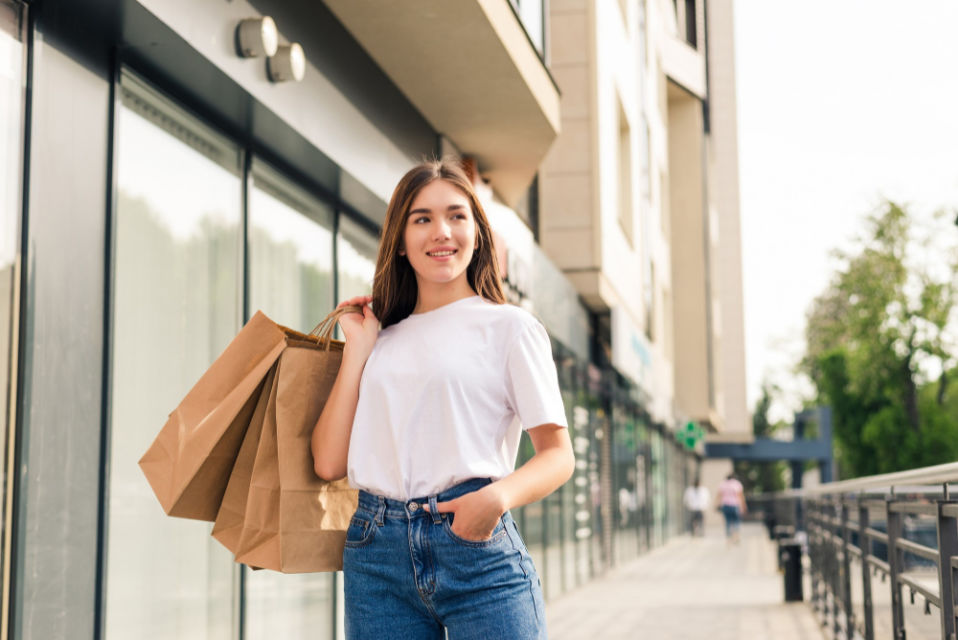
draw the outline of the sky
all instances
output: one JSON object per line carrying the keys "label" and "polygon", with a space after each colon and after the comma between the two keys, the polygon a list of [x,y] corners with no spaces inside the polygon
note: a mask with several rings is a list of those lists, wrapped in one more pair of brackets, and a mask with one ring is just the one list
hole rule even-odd
{"label": "sky", "polygon": [[[773,408],[773,419],[789,419],[809,387],[798,382],[792,370],[803,352],[805,313],[815,296],[825,289],[837,265],[831,251],[851,248],[853,238],[864,231],[864,218],[886,198],[911,205],[911,210],[930,225],[934,209],[958,209],[958,37],[958,3],[954,0],[791,0],[734,0],[739,152],[748,404],[753,410],[764,379],[783,388],[782,398]],[[948,223],[945,232],[958,234],[958,227]]]}

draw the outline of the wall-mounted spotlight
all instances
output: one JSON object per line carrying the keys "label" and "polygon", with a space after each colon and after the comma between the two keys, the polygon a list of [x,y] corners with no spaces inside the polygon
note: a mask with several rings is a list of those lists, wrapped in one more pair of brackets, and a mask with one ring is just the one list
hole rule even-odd
{"label": "wall-mounted spotlight", "polygon": [[275,54],[267,58],[267,74],[272,82],[301,81],[305,73],[305,57],[303,49],[299,43],[293,43],[279,46]]}
{"label": "wall-mounted spotlight", "polygon": [[238,24],[235,34],[236,47],[240,56],[247,57],[272,56],[276,54],[278,46],[278,33],[274,22],[270,16],[245,19]]}

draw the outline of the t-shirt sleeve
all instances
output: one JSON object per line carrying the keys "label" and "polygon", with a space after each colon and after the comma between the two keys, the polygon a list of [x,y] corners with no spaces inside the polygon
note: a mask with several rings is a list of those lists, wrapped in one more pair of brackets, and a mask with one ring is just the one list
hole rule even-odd
{"label": "t-shirt sleeve", "polygon": [[536,320],[525,325],[513,342],[507,354],[507,391],[509,403],[521,422],[523,430],[551,423],[567,428],[567,420],[559,388],[555,364],[552,357],[550,341],[544,327]]}

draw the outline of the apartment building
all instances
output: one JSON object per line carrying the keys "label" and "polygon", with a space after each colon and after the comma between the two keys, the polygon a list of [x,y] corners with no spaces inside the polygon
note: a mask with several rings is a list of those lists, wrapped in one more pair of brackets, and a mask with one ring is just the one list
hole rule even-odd
{"label": "apartment building", "polygon": [[[552,71],[562,89],[562,132],[543,164],[540,174],[543,208],[539,239],[545,251],[573,282],[595,319],[597,349],[637,388],[652,420],[670,429],[693,422],[710,432],[749,431],[745,386],[732,17],[731,1],[620,0],[615,2],[555,0],[551,3]],[[706,473],[709,485],[729,465],[722,462]]]}

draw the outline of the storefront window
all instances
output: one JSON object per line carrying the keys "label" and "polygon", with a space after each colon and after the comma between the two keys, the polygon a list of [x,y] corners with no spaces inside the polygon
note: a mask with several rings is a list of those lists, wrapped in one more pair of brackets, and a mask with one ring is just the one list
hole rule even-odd
{"label": "storefront window", "polygon": [[348,218],[341,216],[337,241],[337,254],[338,302],[356,296],[371,294],[376,265],[376,259],[378,247],[378,239],[375,234]]}
{"label": "storefront window", "polygon": [[[24,11],[21,4],[0,0],[0,481],[2,485],[0,492],[1,517],[0,526],[0,574],[7,576],[9,569],[7,550],[7,514],[12,505],[11,497],[12,483],[8,477],[7,457],[13,441],[15,421],[10,410],[15,401],[15,385],[16,357],[20,251],[20,235],[23,140],[24,74],[25,49],[22,37]],[[2,615],[5,627],[7,600],[4,598]]]}
{"label": "storefront window", "polygon": [[249,312],[261,310],[278,323],[306,332],[312,330],[333,308],[333,209],[284,179],[277,173],[261,163],[254,161],[253,186],[250,191],[249,232]]}
{"label": "storefront window", "polygon": [[165,638],[216,640],[233,638],[236,620],[233,557],[210,536],[211,523],[165,517],[137,463],[171,412],[240,328],[242,315],[241,166],[239,150],[127,74],[121,83],[122,102],[116,122],[117,186],[114,259],[110,405],[111,428],[106,571],[106,639]]}
{"label": "storefront window", "polygon": [[620,400],[613,405],[614,414],[613,419],[614,429],[613,442],[615,466],[616,502],[616,540],[615,553],[617,562],[625,561],[634,558],[638,551],[639,496],[636,458],[638,454],[634,410],[629,404]]}
{"label": "storefront window", "polygon": [[663,544],[666,539],[666,515],[667,509],[666,462],[664,458],[664,445],[662,435],[657,431],[653,431],[651,439],[651,475],[652,537],[652,544],[656,546]]}
{"label": "storefront window", "polygon": [[[250,314],[259,309],[277,322],[305,332],[310,331],[333,307],[333,261],[332,208],[316,200],[264,165],[254,162],[253,181],[249,202],[249,268]],[[333,573],[284,575],[269,571],[253,571],[246,569],[245,636],[248,640],[297,639],[322,640],[333,636]]]}

